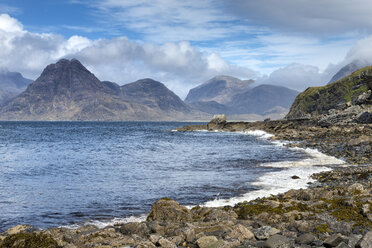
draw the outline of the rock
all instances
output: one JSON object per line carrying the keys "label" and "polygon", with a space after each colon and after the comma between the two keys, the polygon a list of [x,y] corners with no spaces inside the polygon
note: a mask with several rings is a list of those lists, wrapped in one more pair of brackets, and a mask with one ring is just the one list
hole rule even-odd
{"label": "rock", "polygon": [[130,235],[134,234],[138,235],[142,237],[149,235],[149,230],[146,224],[144,223],[133,222],[131,223],[127,223],[121,226],[120,228],[120,232],[125,235]]}
{"label": "rock", "polygon": [[304,234],[300,236],[295,239],[295,242],[299,244],[305,244],[310,245],[314,240],[315,242],[316,238],[313,234],[309,233],[305,233],[307,234]]}
{"label": "rock", "polygon": [[37,230],[37,229],[29,225],[19,225],[12,227],[5,231],[8,235],[11,235],[19,233],[30,233]]}
{"label": "rock", "polygon": [[160,240],[158,242],[161,247],[166,248],[177,248],[177,246],[175,244],[164,238],[160,238]]}
{"label": "rock", "polygon": [[192,220],[192,215],[189,209],[181,205],[177,202],[173,200],[165,198],[159,200],[153,204],[152,209],[148,217],[147,218],[148,221],[171,222],[187,222]]}
{"label": "rock", "polygon": [[247,239],[252,239],[254,238],[254,234],[244,226],[240,224],[234,226],[232,232],[229,234],[228,234],[226,238],[231,239],[237,239],[241,242],[242,242]]}
{"label": "rock", "polygon": [[190,227],[186,227],[188,228],[183,229],[181,232],[187,242],[191,242],[194,241],[196,236],[195,235],[195,229]]}
{"label": "rock", "polygon": [[156,248],[156,246],[150,242],[148,241],[144,241],[142,242],[141,242],[135,246],[133,247],[136,248]]}
{"label": "rock", "polygon": [[372,231],[370,231],[366,233],[358,242],[355,247],[358,248],[372,248]]}
{"label": "rock", "polygon": [[280,233],[280,230],[277,229],[269,226],[264,226],[258,229],[254,232],[256,238],[260,240],[264,240],[269,238],[269,237],[274,235]]}
{"label": "rock", "polygon": [[352,248],[344,242],[341,242],[340,244],[335,247],[337,248]]}
{"label": "rock", "polygon": [[218,242],[218,239],[214,236],[205,236],[200,238],[196,241],[196,242],[199,247],[200,248],[210,248]]}
{"label": "rock", "polygon": [[223,128],[224,124],[226,124],[226,115],[222,114],[224,115],[214,115],[212,119],[207,125],[208,130],[214,130]]}
{"label": "rock", "polygon": [[356,183],[352,184],[352,185],[348,187],[348,191],[354,193],[360,192],[359,193],[364,191],[364,186],[362,184],[358,183]]}
{"label": "rock", "polygon": [[296,175],[295,175],[290,178],[294,179],[300,179],[300,177]]}
{"label": "rock", "polygon": [[287,237],[277,234],[274,235],[266,240],[263,245],[263,247],[268,248],[288,248],[292,247],[292,243],[291,242]]}
{"label": "rock", "polygon": [[370,208],[369,204],[364,204],[362,207],[361,212],[364,217],[367,217],[368,215],[369,212],[370,214]]}
{"label": "rock", "polygon": [[372,113],[371,113],[367,111],[361,113],[356,117],[356,121],[359,123],[372,123]]}
{"label": "rock", "polygon": [[324,241],[324,246],[328,248],[335,247],[340,244],[340,243],[344,241],[344,238],[339,234],[336,234],[332,235],[325,240]]}
{"label": "rock", "polygon": [[162,237],[160,235],[156,234],[151,234],[153,235],[150,235],[149,239],[153,244],[157,244],[158,242]]}
{"label": "rock", "polygon": [[237,215],[234,211],[226,211],[222,209],[218,208],[208,208],[202,207],[200,208],[192,209],[192,215],[193,213],[195,219],[206,222],[217,221],[223,221],[236,220],[238,216]]}

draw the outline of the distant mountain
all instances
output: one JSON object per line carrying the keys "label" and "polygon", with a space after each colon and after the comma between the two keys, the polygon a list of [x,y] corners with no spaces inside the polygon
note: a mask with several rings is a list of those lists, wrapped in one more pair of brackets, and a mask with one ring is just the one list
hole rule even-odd
{"label": "distant mountain", "polygon": [[98,78],[84,67],[78,60],[74,59],[70,60],[63,59],[46,67],[38,79],[34,82],[22,93],[2,107],[0,111],[0,119],[13,120],[133,120],[177,120],[196,119],[203,114],[193,110],[183,102],[181,99],[159,82],[149,79],[141,80],[121,87],[115,83],[105,81],[101,82]]}
{"label": "distant mountain", "polygon": [[358,70],[369,65],[369,63],[363,60],[355,60],[341,68],[332,78],[328,83],[329,84],[330,84],[339,80],[352,74],[353,72]]}
{"label": "distant mountain", "polygon": [[202,102],[214,101],[220,104],[225,104],[231,101],[233,96],[249,89],[251,84],[255,81],[251,80],[241,80],[233,77],[227,76],[217,76],[204,83],[190,90],[185,100],[185,102],[189,103]]}
{"label": "distant mountain", "polygon": [[339,115],[345,119],[347,115],[365,111],[370,112],[372,104],[372,66],[368,66],[354,72],[350,75],[339,80],[331,84],[321,87],[310,87],[297,96],[286,118],[290,119],[308,117],[317,117],[333,113],[344,111],[344,116]]}
{"label": "distant mountain", "polygon": [[260,85],[245,92],[236,95],[230,103],[228,104],[233,114],[244,114],[248,113],[263,114],[276,107],[281,107],[281,109],[290,107],[299,92],[294,90],[289,89],[285,87],[280,86],[268,85]]}
{"label": "distant mountain", "polygon": [[226,114],[236,119],[249,117],[254,115],[256,120],[259,116],[265,117],[272,116],[275,118],[280,117],[284,117],[296,96],[299,92],[283,87],[271,85],[262,85],[252,88],[251,85],[254,80],[245,80],[243,81],[233,77],[223,76],[218,76],[209,80],[205,83],[195,88],[191,89],[185,101],[193,108],[206,113],[215,114]]}
{"label": "distant mountain", "polygon": [[11,72],[5,69],[0,69],[0,105],[13,97],[14,97],[26,89],[28,85],[32,82],[32,80],[24,78],[21,73],[15,72]]}
{"label": "distant mountain", "polygon": [[179,111],[187,113],[191,112],[191,108],[180,99],[176,94],[171,91],[163,84],[154,80],[150,79],[143,79],[132,83],[121,86],[122,98],[132,103],[135,103],[147,106],[151,108],[158,108],[163,111]]}

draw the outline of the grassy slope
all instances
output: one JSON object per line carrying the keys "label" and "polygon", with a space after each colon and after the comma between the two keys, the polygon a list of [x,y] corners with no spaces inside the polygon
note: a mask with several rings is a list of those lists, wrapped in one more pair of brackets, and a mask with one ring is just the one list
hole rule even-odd
{"label": "grassy slope", "polygon": [[351,102],[356,97],[362,93],[367,91],[368,87],[367,83],[372,80],[372,66],[369,66],[356,71],[349,76],[333,83],[322,87],[310,87],[297,96],[286,118],[298,118],[306,116],[310,114],[313,115],[325,114],[331,109],[338,109],[344,106],[347,102]]}

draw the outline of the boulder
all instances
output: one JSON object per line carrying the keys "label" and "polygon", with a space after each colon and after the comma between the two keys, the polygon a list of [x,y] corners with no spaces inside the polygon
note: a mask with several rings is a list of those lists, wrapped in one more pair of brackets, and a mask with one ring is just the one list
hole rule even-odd
{"label": "boulder", "polygon": [[192,220],[192,215],[189,209],[181,205],[177,202],[173,200],[166,198],[164,198],[159,200],[152,205],[152,209],[148,217],[147,218],[148,221],[171,222],[187,222]]}
{"label": "boulder", "polygon": [[362,239],[359,240],[355,247],[358,248],[372,248],[372,231],[370,231],[366,233],[362,238]]}
{"label": "boulder", "polygon": [[344,241],[344,238],[339,234],[335,234],[333,235],[332,235],[325,240],[324,241],[324,246],[328,248],[335,247],[337,246]]}
{"label": "boulder", "polygon": [[264,226],[258,229],[254,232],[256,238],[260,240],[264,240],[269,238],[269,237],[274,235],[280,233],[280,230],[277,229],[269,226]]}
{"label": "boulder", "polygon": [[218,242],[218,239],[214,236],[204,236],[200,238],[199,238],[196,242],[199,247],[200,248],[210,248]]}
{"label": "boulder", "polygon": [[356,117],[356,121],[359,123],[363,123],[367,124],[368,123],[372,123],[372,113],[371,113],[367,111],[361,113]]}
{"label": "boulder", "polygon": [[254,238],[254,234],[244,226],[240,224],[234,226],[232,231],[231,232],[227,237],[229,239],[236,239],[242,242],[247,239],[252,239]]}
{"label": "boulder", "polygon": [[146,224],[144,223],[133,222],[131,223],[127,223],[121,226],[120,228],[120,232],[125,235],[130,235],[135,234],[142,237],[149,235],[149,230]]}
{"label": "boulder", "polygon": [[164,238],[161,238],[158,242],[160,246],[160,247],[165,248],[177,248],[177,246],[175,244]]}
{"label": "boulder", "polygon": [[223,128],[223,127],[226,123],[226,115],[222,114],[224,115],[214,115],[212,119],[207,125],[208,130],[215,130]]}
{"label": "boulder", "polygon": [[314,240],[315,242],[316,237],[312,234],[311,233],[307,233],[305,234],[304,234],[300,236],[295,239],[295,242],[299,244],[303,244],[310,245]]}
{"label": "boulder", "polygon": [[271,237],[264,242],[263,247],[268,248],[289,248],[293,247],[293,246],[291,242],[287,237],[280,235],[276,234]]}

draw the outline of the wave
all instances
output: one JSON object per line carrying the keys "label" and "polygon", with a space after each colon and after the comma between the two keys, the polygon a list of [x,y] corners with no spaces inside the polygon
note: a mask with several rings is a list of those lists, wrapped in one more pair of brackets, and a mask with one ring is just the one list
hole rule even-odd
{"label": "wave", "polygon": [[[328,166],[345,164],[345,161],[324,154],[315,149],[305,148],[291,147],[290,150],[301,150],[308,154],[309,158],[304,159],[297,161],[287,161],[264,163],[260,164],[260,166],[267,167],[281,168],[286,169],[280,171],[267,173],[258,178],[258,181],[250,184],[260,188],[259,190],[252,191],[240,196],[227,199],[215,199],[202,204],[202,206],[209,207],[220,207],[228,205],[233,206],[239,202],[248,201],[263,197],[287,192],[288,190],[306,188],[309,184],[314,182],[315,180],[311,178],[311,174],[333,170]],[[273,135],[261,130],[256,130],[254,131],[246,131],[245,134],[255,136],[261,139],[270,139]],[[284,146],[290,142],[276,141],[272,141],[273,145]],[[299,177],[298,179],[292,179],[293,175]]]}

